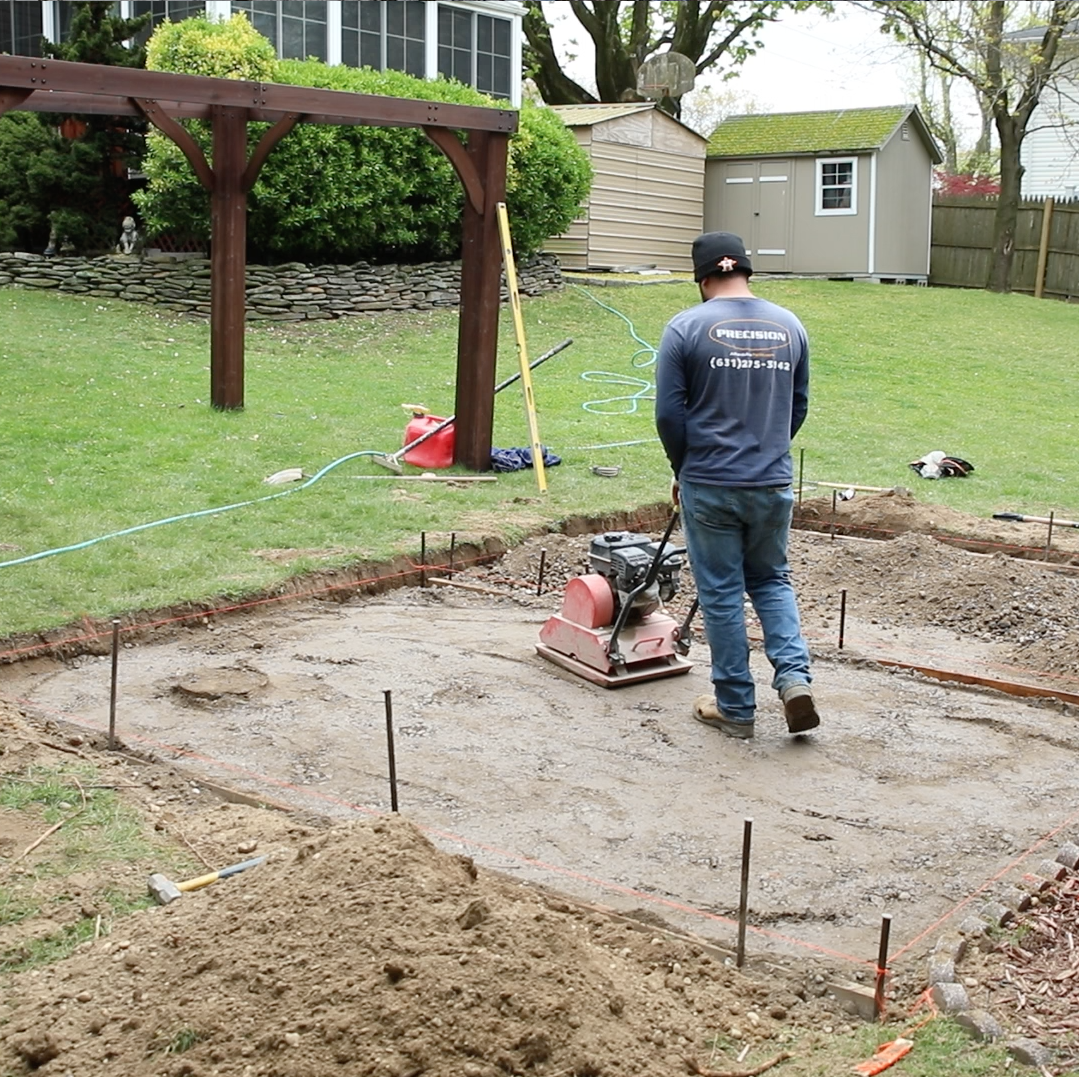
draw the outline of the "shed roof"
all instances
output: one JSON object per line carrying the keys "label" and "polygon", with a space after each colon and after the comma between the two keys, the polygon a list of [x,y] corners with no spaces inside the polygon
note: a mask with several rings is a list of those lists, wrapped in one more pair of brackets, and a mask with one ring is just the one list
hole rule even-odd
{"label": "shed roof", "polygon": [[739,157],[790,154],[847,153],[866,152],[882,148],[899,126],[913,114],[934,160],[942,159],[939,150],[914,105],[904,104],[870,108],[733,116],[721,123],[712,133],[707,151],[709,157]]}
{"label": "shed roof", "polygon": [[703,140],[708,141],[700,133],[659,108],[654,101],[638,102],[576,104],[550,106],[568,127],[592,126],[609,120],[618,119],[648,111],[654,111]]}
{"label": "shed roof", "polygon": [[655,108],[654,102],[628,102],[624,103],[600,103],[559,105],[551,106],[567,126],[588,126],[611,119],[627,116]]}
{"label": "shed roof", "polygon": [[[1042,24],[1003,34],[1005,40],[1019,42],[1041,42],[1048,27]],[[1065,39],[1079,34],[1079,17],[1063,25],[1061,37]]]}

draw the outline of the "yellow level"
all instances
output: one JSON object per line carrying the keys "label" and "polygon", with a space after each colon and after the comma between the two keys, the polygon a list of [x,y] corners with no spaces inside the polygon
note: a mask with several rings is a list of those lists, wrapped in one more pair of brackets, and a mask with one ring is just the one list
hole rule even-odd
{"label": "yellow level", "polygon": [[507,211],[505,203],[500,202],[495,205],[503,251],[503,258],[507,288],[514,324],[522,385],[528,425],[533,466],[540,492],[546,492],[547,487],[542,448],[540,443],[537,418],[529,362]]}

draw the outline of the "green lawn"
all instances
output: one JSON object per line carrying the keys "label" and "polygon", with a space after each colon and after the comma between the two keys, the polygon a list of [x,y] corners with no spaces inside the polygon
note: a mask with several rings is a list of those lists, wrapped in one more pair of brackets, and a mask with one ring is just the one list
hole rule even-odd
{"label": "green lawn", "polygon": [[[398,448],[406,416],[398,405],[420,401],[442,415],[453,409],[457,315],[437,312],[248,328],[246,410],[219,414],[208,407],[209,326],[125,303],[0,288],[0,562],[77,543],[152,521],[255,499],[282,490],[261,481],[282,468],[302,466],[308,476],[350,452]],[[641,385],[609,385],[581,379],[589,370],[651,380],[626,323],[574,287],[524,304],[532,355],[571,335],[574,346],[533,373],[542,440],[563,457],[541,503],[530,470],[461,488],[356,478],[385,473],[364,457],[343,464],[303,491],[233,511],[188,519],[0,571],[0,636],[189,599],[249,594],[313,566],[418,551],[419,533],[499,534],[511,540],[547,520],[649,504],[667,496],[669,474],[658,443],[586,451],[583,446],[654,438],[650,400],[614,402],[603,416],[584,410],[587,401],[642,393]],[[761,281],[757,292],[790,307],[807,323],[813,350],[811,415],[795,446],[805,450],[805,478],[883,486],[907,484],[922,498],[985,516],[1001,509],[1079,517],[1072,405],[1079,397],[1079,307],[1018,296],[821,281]],[[626,314],[643,340],[655,344],[668,317],[696,300],[692,284],[594,289],[592,295]],[[970,460],[978,470],[967,480],[923,482],[906,464],[937,447]],[[496,398],[495,445],[518,446],[528,443],[521,393],[515,385]],[[499,378],[517,369],[511,322],[503,312]],[[326,551],[283,566],[255,553],[275,549]],[[596,478],[589,464],[622,464],[618,479]]]}

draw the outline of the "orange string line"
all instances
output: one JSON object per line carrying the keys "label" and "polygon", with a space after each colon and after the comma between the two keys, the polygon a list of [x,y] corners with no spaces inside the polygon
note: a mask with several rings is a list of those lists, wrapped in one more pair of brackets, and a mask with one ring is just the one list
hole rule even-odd
{"label": "orange string line", "polygon": [[[536,868],[548,873],[584,882],[601,890],[622,895],[726,925],[737,926],[737,920],[693,906],[584,873],[434,827],[416,824],[419,830],[447,841],[491,853],[516,863]],[[128,734],[126,738],[164,753],[201,762],[262,785],[286,790],[367,815],[385,815],[383,810],[347,800],[330,793],[308,788],[227,762],[206,754],[166,743],[138,734]],[[769,929],[747,925],[747,930],[757,935],[816,952],[846,962],[872,968],[875,963]],[[101,733],[104,729],[85,717],[43,706],[29,699],[15,698],[13,702]]]}

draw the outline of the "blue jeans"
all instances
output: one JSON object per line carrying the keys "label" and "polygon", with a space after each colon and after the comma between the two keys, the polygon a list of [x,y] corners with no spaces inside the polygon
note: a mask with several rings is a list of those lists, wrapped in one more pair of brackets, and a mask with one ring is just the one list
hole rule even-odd
{"label": "blue jeans", "polygon": [[790,486],[745,488],[717,486],[693,482],[679,483],[683,528],[712,657],[712,673],[717,705],[726,717],[738,721],[752,721],[755,713],[755,688],[749,665],[749,650],[742,597],[747,593],[763,628],[765,652],[774,669],[773,688],[779,693],[791,685],[811,682],[808,649],[801,635],[798,609],[789,573],[787,549],[794,497]]}

